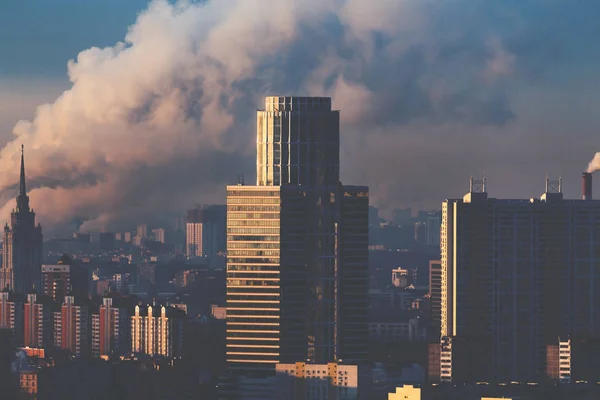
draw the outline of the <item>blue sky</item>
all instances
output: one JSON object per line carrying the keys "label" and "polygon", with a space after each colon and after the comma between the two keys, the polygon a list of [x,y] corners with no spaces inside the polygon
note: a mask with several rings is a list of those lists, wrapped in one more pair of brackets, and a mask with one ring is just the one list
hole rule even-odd
{"label": "blue sky", "polygon": [[0,5],[0,79],[9,79],[15,77],[25,77],[30,78],[34,76],[62,78],[66,77],[66,61],[75,57],[83,49],[93,46],[104,46],[111,45],[124,37],[128,26],[135,22],[136,15],[147,5],[147,0],[1,0]]}

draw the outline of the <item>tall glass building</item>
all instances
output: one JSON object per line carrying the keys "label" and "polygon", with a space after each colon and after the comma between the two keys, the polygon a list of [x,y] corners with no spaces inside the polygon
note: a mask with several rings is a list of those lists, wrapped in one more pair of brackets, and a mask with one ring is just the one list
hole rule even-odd
{"label": "tall glass building", "polygon": [[307,97],[266,97],[265,110],[257,111],[257,186],[227,186],[227,358],[230,370],[246,372],[274,372],[276,362],[290,363],[309,360],[320,364],[340,360],[357,365],[366,361],[368,269],[368,187],[344,186],[339,181],[339,111],[331,110],[331,99]]}

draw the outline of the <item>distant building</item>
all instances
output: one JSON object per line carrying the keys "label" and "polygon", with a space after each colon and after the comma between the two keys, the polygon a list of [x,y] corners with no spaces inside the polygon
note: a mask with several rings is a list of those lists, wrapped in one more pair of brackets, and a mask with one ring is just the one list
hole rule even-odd
{"label": "distant building", "polygon": [[157,267],[155,263],[142,262],[137,265],[137,284],[156,284],[156,269]]}
{"label": "distant building", "polygon": [[421,246],[426,246],[428,243],[428,229],[427,224],[428,223],[420,221],[422,222],[416,222],[414,226],[414,240],[416,245]]}
{"label": "distant building", "polygon": [[183,336],[184,331],[185,313],[181,310],[174,308],[167,308],[163,306],[150,306],[141,308],[136,305],[134,314],[131,318],[131,338],[132,342],[131,353],[141,353],[153,356],[160,356],[169,358],[182,356]]}
{"label": "distant building", "polygon": [[42,285],[43,295],[51,297],[55,301],[59,301],[65,297],[69,293],[71,288],[70,265],[68,264],[63,264],[59,261],[59,265],[42,265]]}
{"label": "distant building", "polygon": [[196,208],[188,211],[187,217],[186,234],[187,257],[206,257],[211,258],[219,252],[225,250],[225,241],[226,207],[221,205],[211,205]]}
{"label": "distant building", "polygon": [[37,294],[32,293],[27,295],[27,301],[24,305],[24,338],[23,345],[32,348],[51,348],[53,344],[53,302],[51,298],[42,296],[38,299]]}
{"label": "distant building", "polygon": [[23,341],[23,302],[14,300],[15,295],[11,294],[5,289],[0,294],[0,330],[6,330],[11,332],[13,344],[16,345],[21,345]]}
{"label": "distant building", "polygon": [[54,313],[54,343],[56,348],[65,350],[78,357],[88,355],[90,345],[88,335],[90,334],[89,329],[89,316],[87,308],[75,304],[75,298],[72,296],[65,296],[64,302],[61,307],[60,311]]}
{"label": "distant building", "polygon": [[292,364],[286,364],[282,363],[276,364],[277,387],[278,399],[287,400],[307,399],[316,400],[347,399],[359,399],[359,385],[364,384],[359,373],[359,365],[346,365],[333,362],[326,364],[313,364],[305,362],[297,362]]}
{"label": "distant building", "polygon": [[557,338],[554,344],[547,345],[546,354],[546,371],[547,375],[553,382],[568,384],[578,382],[593,382],[597,381],[598,367],[598,360],[600,360],[600,338],[567,338]]}
{"label": "distant building", "polygon": [[376,319],[369,322],[369,339],[377,341],[386,342],[412,341],[423,340],[425,331],[424,327],[420,326],[419,319],[415,317],[402,321],[397,318],[388,318]]}
{"label": "distant building", "polygon": [[395,393],[388,394],[388,400],[421,400],[421,389],[417,388],[412,385],[404,385],[401,387],[397,387]]}
{"label": "distant building", "polygon": [[42,291],[43,295],[51,297],[54,301],[59,302],[63,300],[66,295],[72,295],[79,301],[88,298],[91,284],[91,277],[89,272],[84,266],[76,265],[70,257],[65,254],[61,258],[56,265],[42,265]]}
{"label": "distant building", "polygon": [[146,224],[141,224],[137,226],[137,237],[143,238],[147,238],[148,236],[148,228]]}
{"label": "distant building", "polygon": [[431,260],[429,263],[429,280],[430,310],[430,323],[436,339],[439,339],[441,324],[441,307],[442,285],[442,277],[441,260]]}
{"label": "distant building", "polygon": [[440,243],[441,218],[438,212],[436,215],[432,215],[428,216],[426,221],[427,231],[427,245],[433,247],[439,247]]}
{"label": "distant building", "polygon": [[412,270],[400,268],[392,269],[392,286],[400,288],[406,288],[410,285],[416,284],[416,280],[417,270]]}
{"label": "distant building", "polygon": [[37,398],[38,388],[38,369],[32,366],[24,366],[19,369],[19,377],[20,389],[21,393],[25,393],[33,398]]}
{"label": "distant building", "polygon": [[95,357],[101,357],[115,355],[119,356],[129,353],[130,349],[130,344],[128,339],[130,334],[130,320],[125,309],[121,308],[113,307],[113,302],[111,298],[104,298],[98,314],[92,315],[92,355]]}
{"label": "distant building", "polygon": [[142,247],[142,246],[144,242],[144,238],[140,236],[134,236],[131,241],[132,244],[137,247]]}
{"label": "distant building", "polygon": [[97,280],[94,282],[95,286],[95,291],[96,295],[103,296],[107,295],[109,293],[110,289],[111,281],[110,281],[106,279],[100,279],[102,280]]}
{"label": "distant building", "polygon": [[216,319],[221,320],[225,320],[227,316],[226,307],[220,306],[214,304],[212,305],[211,306],[211,315]]}
{"label": "distant building", "polygon": [[22,150],[19,191],[16,201],[16,210],[12,210],[10,225],[5,224],[2,240],[3,254],[0,272],[0,290],[7,288],[13,292],[25,294],[35,288],[40,286],[40,275],[42,260],[42,242],[43,238],[41,226],[35,224],[35,213],[29,206],[29,199],[26,189],[24,157]]}
{"label": "distant building", "polygon": [[91,241],[91,237],[89,233],[85,233],[77,232],[73,234],[73,239],[76,241],[85,243],[89,244]]}
{"label": "distant building", "polygon": [[129,273],[119,273],[113,274],[112,281],[112,287],[116,293],[123,294],[127,294],[127,287],[132,283],[131,274]]}
{"label": "distant building", "polygon": [[177,277],[176,283],[179,287],[184,288],[191,284],[195,282],[197,275],[197,271],[193,270],[184,270],[182,271],[178,271],[176,274],[176,279]]}
{"label": "distant building", "polygon": [[164,244],[166,243],[166,230],[162,228],[160,228],[152,230],[153,234],[153,237],[154,241]]}
{"label": "distant building", "polygon": [[124,232],[123,235],[123,241],[126,243],[131,243],[132,241],[132,233],[130,232]]}
{"label": "distant building", "polygon": [[114,249],[115,245],[115,234],[113,233],[107,232],[103,232],[99,234],[99,246],[101,251],[110,251]]}

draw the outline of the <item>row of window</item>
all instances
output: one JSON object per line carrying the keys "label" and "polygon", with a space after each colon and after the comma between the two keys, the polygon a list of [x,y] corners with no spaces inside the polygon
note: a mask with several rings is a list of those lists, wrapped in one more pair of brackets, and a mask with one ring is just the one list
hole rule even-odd
{"label": "row of window", "polygon": [[279,227],[280,223],[278,219],[260,220],[249,219],[249,220],[227,220],[227,226],[270,226]]}
{"label": "row of window", "polygon": [[267,227],[263,228],[241,228],[235,227],[237,228],[227,228],[227,233],[230,234],[278,234],[280,230],[278,229],[280,228],[271,228]]}

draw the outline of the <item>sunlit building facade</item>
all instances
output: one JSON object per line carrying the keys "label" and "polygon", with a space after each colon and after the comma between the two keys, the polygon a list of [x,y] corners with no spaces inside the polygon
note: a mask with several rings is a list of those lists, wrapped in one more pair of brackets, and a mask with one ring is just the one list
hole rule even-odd
{"label": "sunlit building facade", "polygon": [[149,306],[141,308],[136,304],[134,314],[131,318],[131,352],[168,358],[181,357],[183,342],[185,311],[171,307],[167,308],[163,306]]}
{"label": "sunlit building facade", "polygon": [[339,181],[339,112],[331,109],[330,98],[267,97],[265,109],[257,112],[257,186],[227,186],[227,360],[231,370],[274,372],[276,362],[291,363],[308,360],[323,364],[340,359],[357,364],[366,361],[366,344],[368,337],[367,309],[368,261],[368,188],[360,186],[343,186]]}

